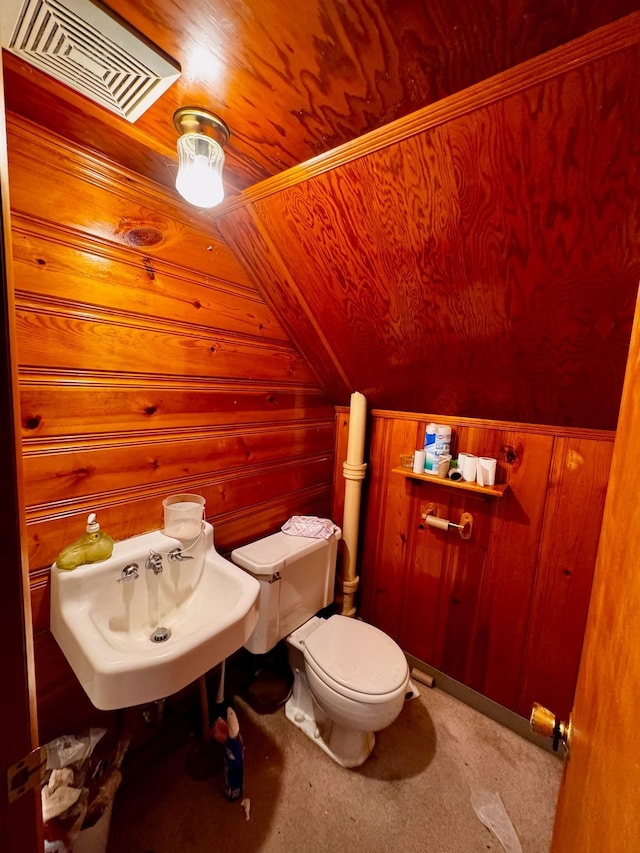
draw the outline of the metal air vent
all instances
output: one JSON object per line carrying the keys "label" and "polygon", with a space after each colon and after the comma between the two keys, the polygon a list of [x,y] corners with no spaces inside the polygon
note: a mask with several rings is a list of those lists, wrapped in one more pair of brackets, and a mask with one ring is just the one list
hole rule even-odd
{"label": "metal air vent", "polygon": [[6,49],[104,107],[133,122],[180,76],[179,66],[106,11],[89,0],[2,0],[2,44]]}

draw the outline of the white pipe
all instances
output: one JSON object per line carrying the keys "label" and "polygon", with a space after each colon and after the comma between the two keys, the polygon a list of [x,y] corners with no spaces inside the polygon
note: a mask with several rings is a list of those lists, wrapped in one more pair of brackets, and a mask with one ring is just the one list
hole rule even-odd
{"label": "white pipe", "polygon": [[361,491],[367,465],[363,461],[366,424],[366,398],[359,392],[354,392],[351,397],[347,454],[347,458],[343,465],[343,475],[345,479],[345,493],[342,531],[343,549],[342,575],[343,585],[343,596],[342,615],[355,616],[354,596],[360,580],[356,573]]}

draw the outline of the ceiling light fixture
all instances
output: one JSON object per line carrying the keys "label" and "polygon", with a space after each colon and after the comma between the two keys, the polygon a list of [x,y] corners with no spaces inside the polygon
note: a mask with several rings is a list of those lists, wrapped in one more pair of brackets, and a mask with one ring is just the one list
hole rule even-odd
{"label": "ceiling light fixture", "polygon": [[225,122],[205,109],[197,107],[183,107],[174,112],[173,121],[180,136],[177,143],[179,162],[176,187],[181,196],[189,203],[202,208],[211,208],[220,203],[224,197],[222,174],[224,159],[223,146],[229,141],[230,131]]}

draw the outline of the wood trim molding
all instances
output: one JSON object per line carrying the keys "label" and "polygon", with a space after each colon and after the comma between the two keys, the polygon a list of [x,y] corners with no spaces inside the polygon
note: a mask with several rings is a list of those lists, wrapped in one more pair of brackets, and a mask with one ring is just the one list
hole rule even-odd
{"label": "wood trim molding", "polygon": [[61,385],[109,389],[117,388],[148,389],[190,392],[194,390],[228,394],[236,396],[241,393],[258,395],[271,394],[304,394],[308,396],[324,397],[323,391],[315,384],[294,381],[288,382],[280,380],[276,382],[259,379],[235,379],[163,375],[159,373],[141,379],[140,374],[133,372],[85,371],[77,369],[67,370],[23,367],[20,371],[20,386],[25,387],[30,385],[38,387],[47,385],[57,387]]}
{"label": "wood trim molding", "polygon": [[[436,423],[443,421],[452,426],[486,428],[501,430],[517,430],[518,432],[543,433],[548,435],[609,441],[613,442],[616,435],[615,431],[537,424],[527,424],[486,419],[479,419],[430,413],[399,412],[377,409],[370,409],[370,415],[381,420],[398,420],[435,422]],[[336,406],[336,412],[348,414],[350,408],[346,406]]]}

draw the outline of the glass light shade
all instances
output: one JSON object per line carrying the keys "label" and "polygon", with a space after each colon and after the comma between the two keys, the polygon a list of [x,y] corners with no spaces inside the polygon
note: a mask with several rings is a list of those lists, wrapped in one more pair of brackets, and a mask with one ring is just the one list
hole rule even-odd
{"label": "glass light shade", "polygon": [[182,197],[192,205],[204,208],[214,207],[224,199],[224,191],[222,179],[222,173],[225,159],[223,150],[219,143],[201,133],[188,133],[179,137],[177,144],[179,160],[176,188]]}

